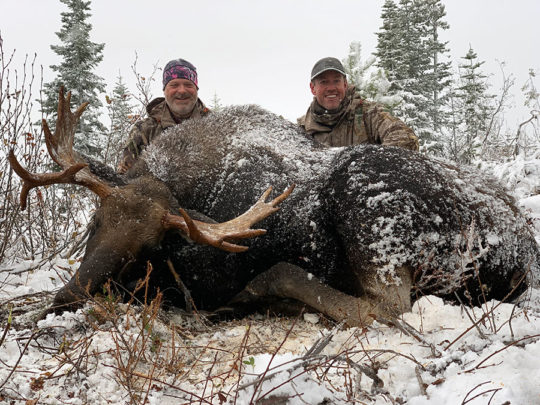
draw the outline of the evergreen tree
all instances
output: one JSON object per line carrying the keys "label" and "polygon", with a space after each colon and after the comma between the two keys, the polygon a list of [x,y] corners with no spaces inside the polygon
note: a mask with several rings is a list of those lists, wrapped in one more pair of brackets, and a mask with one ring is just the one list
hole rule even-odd
{"label": "evergreen tree", "polygon": [[461,58],[464,60],[459,66],[459,79],[458,86],[455,91],[455,113],[458,117],[457,121],[459,130],[454,142],[455,146],[452,152],[452,159],[466,163],[471,163],[478,155],[482,146],[482,140],[485,136],[493,110],[492,101],[494,97],[488,93],[488,87],[487,77],[480,69],[484,62],[478,60],[477,55],[471,47],[465,56]]}
{"label": "evergreen tree", "polygon": [[215,112],[219,111],[223,109],[223,105],[221,104],[221,100],[218,96],[216,92],[214,92],[214,95],[211,102],[210,109]]}
{"label": "evergreen tree", "polygon": [[380,30],[377,34],[378,40],[376,48],[378,50],[374,53],[378,58],[377,65],[384,70],[391,83],[395,82],[397,77],[405,76],[398,71],[405,65],[400,62],[401,57],[400,38],[399,33],[401,29],[398,14],[399,10],[393,0],[385,0],[382,10],[381,16],[383,24]]}
{"label": "evergreen tree", "polygon": [[129,133],[133,126],[136,120],[134,113],[134,107],[130,102],[132,97],[122,79],[120,74],[113,90],[112,97],[106,96],[107,108],[110,121],[110,127],[108,133],[106,145],[103,152],[104,162],[116,167],[121,156],[122,151],[127,141]]}
{"label": "evergreen tree", "polygon": [[448,52],[447,45],[439,40],[440,29],[448,29],[448,24],[442,20],[445,15],[444,5],[438,0],[400,0],[399,5],[391,0],[386,0],[383,6],[382,16],[383,24],[379,33],[376,55],[378,59],[377,65],[382,68],[392,84],[390,91],[401,96],[403,100],[393,112],[414,128],[424,147],[437,140],[442,126],[445,121],[444,110],[447,96],[446,90],[450,85],[450,61],[443,62],[444,54]]}
{"label": "evergreen tree", "polygon": [[444,155],[450,159],[456,161],[460,161],[460,157],[462,153],[464,142],[463,144],[461,130],[462,130],[460,121],[462,108],[462,102],[458,96],[455,87],[448,93],[448,114],[449,118],[447,122],[446,133],[446,138],[444,144]]}
{"label": "evergreen tree", "polygon": [[90,41],[89,36],[92,26],[87,20],[90,16],[90,1],[78,0],[59,0],[68,7],[68,12],[61,12],[62,20],[62,28],[56,34],[63,45],[51,45],[51,49],[61,57],[61,64],[49,66],[58,75],[53,81],[45,84],[43,92],[42,112],[47,115],[56,115],[58,99],[58,91],[61,85],[72,94],[71,102],[73,107],[77,107],[84,102],[90,102],[89,106],[82,116],[76,136],[77,148],[83,152],[100,158],[104,140],[103,133],[105,129],[103,124],[99,121],[101,102],[97,96],[105,91],[104,80],[92,72],[103,59],[104,44],[98,44]]}
{"label": "evergreen tree", "polygon": [[400,0],[394,28],[397,29],[396,36],[398,42],[393,45],[400,50],[394,53],[399,58],[395,62],[394,80],[393,84],[394,90],[401,93],[403,101],[395,110],[396,115],[412,126],[424,145],[433,139],[428,112],[430,100],[429,93],[426,88],[426,77],[429,69],[430,55],[426,46],[424,16],[419,15],[419,2],[411,0]]}
{"label": "evergreen tree", "polygon": [[348,84],[356,87],[363,98],[375,101],[384,105],[390,110],[401,101],[400,95],[390,94],[390,83],[386,77],[383,70],[375,67],[376,58],[372,57],[363,62],[361,55],[361,43],[357,41],[353,41],[349,46],[349,54],[342,62],[348,78]]}
{"label": "evergreen tree", "polygon": [[447,103],[452,82],[451,63],[448,56],[449,50],[447,47],[448,42],[440,42],[439,31],[449,29],[449,24],[442,19],[446,16],[445,6],[438,0],[425,0],[421,5],[425,10],[427,18],[427,47],[428,51],[431,55],[430,60],[430,65],[426,77],[426,91],[431,92],[431,102],[428,106],[429,115],[431,122],[431,128],[436,134],[441,132],[441,128],[447,124],[448,116],[445,107]]}

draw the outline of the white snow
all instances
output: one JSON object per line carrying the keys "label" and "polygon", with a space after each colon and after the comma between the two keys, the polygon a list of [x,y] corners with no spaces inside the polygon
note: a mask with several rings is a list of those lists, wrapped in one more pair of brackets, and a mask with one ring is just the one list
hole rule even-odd
{"label": "white snow", "polygon": [[[145,314],[139,309],[118,303],[108,312],[91,303],[75,313],[51,315],[34,326],[25,318],[24,305],[43,308],[47,303],[41,292],[53,291],[61,285],[60,274],[65,276],[78,265],[71,261],[59,259],[29,271],[37,262],[15,263],[0,269],[0,299],[3,312],[14,303],[12,327],[8,329],[7,318],[0,323],[0,403],[12,404],[189,404],[246,404],[273,397],[287,397],[289,404],[316,404],[324,402],[335,404],[381,404],[404,403],[415,405],[440,404],[540,404],[540,288],[538,284],[529,290],[518,305],[492,301],[475,309],[448,304],[433,296],[423,297],[415,303],[412,312],[403,314],[402,325],[409,325],[417,331],[417,335],[377,322],[367,328],[332,329],[332,324],[315,314],[306,314],[302,319],[251,317],[244,320],[205,326],[181,315],[166,313],[154,317],[150,307]],[[508,164],[497,174],[510,185],[521,205],[528,211],[536,237],[540,241],[540,197],[537,193],[538,179],[522,173],[540,173],[540,159],[533,162]],[[330,335],[331,339],[319,353],[306,354],[318,339]],[[369,373],[375,373],[383,385],[375,386]],[[501,243],[497,235],[490,235],[489,244]]]}

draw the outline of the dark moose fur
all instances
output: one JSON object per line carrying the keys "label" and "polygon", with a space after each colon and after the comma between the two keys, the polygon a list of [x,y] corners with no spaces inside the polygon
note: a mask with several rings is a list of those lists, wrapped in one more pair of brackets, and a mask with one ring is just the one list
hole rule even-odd
{"label": "dark moose fur", "polygon": [[[296,187],[291,196],[281,204],[281,209],[258,225],[269,230],[267,234],[248,241],[249,251],[242,253],[228,253],[212,247],[188,243],[177,233],[169,232],[159,246],[147,246],[135,255],[137,260],[128,270],[123,269],[122,283],[131,287],[134,279],[142,274],[149,259],[153,262],[155,281],[173,304],[183,306],[184,300],[164,261],[170,258],[198,308],[212,310],[227,304],[244,289],[250,281],[279,262],[287,262],[300,267],[336,289],[354,296],[370,295],[364,286],[374,281],[396,283],[396,269],[405,267],[414,275],[413,295],[432,293],[453,298],[456,291],[475,302],[491,298],[502,299],[508,296],[522,274],[538,274],[539,252],[533,236],[513,199],[495,181],[476,171],[395,147],[359,146],[344,148],[327,148],[312,141],[295,125],[256,106],[230,107],[198,121],[189,121],[166,132],[151,145],[125,179],[113,178],[111,173],[100,175],[117,183],[130,182],[148,171],[166,184],[181,207],[197,211],[219,221],[225,221],[246,211],[270,184],[277,193],[294,183]],[[116,258],[106,275],[117,279],[122,266]],[[514,295],[524,291],[525,281],[514,291]],[[97,173],[100,169],[99,164],[91,169]]]}

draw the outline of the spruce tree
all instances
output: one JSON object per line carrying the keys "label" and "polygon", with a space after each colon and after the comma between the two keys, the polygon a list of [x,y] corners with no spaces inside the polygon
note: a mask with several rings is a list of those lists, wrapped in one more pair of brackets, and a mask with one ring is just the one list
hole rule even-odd
{"label": "spruce tree", "polygon": [[395,113],[411,125],[424,144],[432,139],[432,133],[430,129],[428,107],[430,100],[426,87],[426,78],[429,68],[430,56],[426,46],[424,16],[419,15],[419,2],[411,0],[400,0],[395,27],[398,30],[396,34],[398,42],[394,45],[400,50],[395,54],[399,56],[397,61],[394,76],[394,88],[402,94],[403,102],[395,108]]}
{"label": "spruce tree", "polygon": [[400,61],[401,57],[400,39],[399,33],[401,29],[398,14],[399,11],[396,4],[393,0],[385,0],[382,10],[381,16],[383,23],[380,31],[376,34],[378,38],[375,55],[378,59],[377,66],[381,67],[385,72],[389,80],[393,83],[398,76],[404,76],[397,70],[404,66]]}
{"label": "spruce tree", "polygon": [[119,75],[115,84],[111,97],[106,96],[107,108],[110,121],[110,127],[107,134],[107,141],[102,154],[105,163],[116,167],[121,156],[124,147],[126,143],[130,132],[136,119],[134,115],[134,106],[130,103],[132,96],[123,80],[121,75]]}
{"label": "spruce tree", "polygon": [[445,120],[444,113],[450,74],[450,61],[444,61],[447,52],[446,43],[440,42],[439,33],[441,29],[448,29],[448,24],[443,21],[445,14],[444,7],[439,0],[400,0],[398,4],[391,0],[386,0],[382,9],[383,24],[379,33],[376,55],[378,59],[377,65],[382,68],[392,84],[390,91],[401,96],[403,100],[393,112],[412,126],[425,147],[437,140],[442,126]]}
{"label": "spruce tree", "polygon": [[46,115],[53,117],[48,122],[54,122],[57,108],[59,87],[63,86],[67,91],[71,91],[72,96],[71,100],[72,108],[77,107],[84,102],[90,102],[89,106],[82,116],[75,138],[78,150],[92,156],[102,158],[102,151],[104,143],[103,135],[105,128],[99,120],[101,103],[99,99],[99,94],[105,91],[104,80],[92,72],[103,59],[104,44],[98,44],[90,41],[90,34],[92,27],[88,20],[90,16],[90,1],[78,0],[59,0],[68,7],[68,12],[61,12],[62,20],[62,26],[60,31],[56,33],[62,44],[58,45],[51,45],[51,49],[61,58],[60,64],[49,66],[57,75],[53,81],[44,85],[42,105],[42,112]]}
{"label": "spruce tree", "polygon": [[455,141],[456,145],[453,158],[458,161],[466,163],[470,163],[477,157],[481,150],[482,144],[482,139],[485,137],[491,115],[493,114],[493,108],[492,101],[494,96],[488,93],[489,86],[487,80],[487,76],[481,71],[481,67],[485,62],[479,61],[477,55],[471,46],[466,55],[462,57],[463,61],[459,66],[459,79],[458,86],[455,91],[456,105],[456,111],[458,115],[459,129],[459,137]]}
{"label": "spruce tree", "polygon": [[451,62],[449,58],[449,50],[447,46],[448,42],[441,42],[440,37],[440,30],[444,30],[449,29],[449,24],[442,19],[446,16],[445,6],[438,0],[425,0],[421,5],[425,11],[427,18],[426,31],[427,35],[426,42],[427,49],[430,54],[430,63],[425,80],[426,89],[431,95],[431,102],[428,106],[428,115],[430,119],[432,131],[438,135],[441,131],[442,127],[446,126],[448,120],[448,116],[446,107],[452,82]]}
{"label": "spruce tree", "polygon": [[357,41],[352,41],[349,46],[349,54],[342,62],[347,76],[348,84],[355,87],[363,98],[375,101],[391,109],[399,103],[402,99],[398,95],[390,93],[390,83],[382,69],[375,66],[376,58],[372,57],[364,61],[361,55],[361,43]]}
{"label": "spruce tree", "polygon": [[210,109],[215,112],[219,111],[223,109],[223,105],[221,104],[221,100],[218,96],[216,92],[214,92],[214,96],[213,97],[210,105]]}

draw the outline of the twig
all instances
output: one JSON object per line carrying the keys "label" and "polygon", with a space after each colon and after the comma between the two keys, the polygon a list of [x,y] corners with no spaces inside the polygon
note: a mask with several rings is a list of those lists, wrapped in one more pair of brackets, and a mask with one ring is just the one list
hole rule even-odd
{"label": "twig", "polygon": [[473,371],[479,369],[481,365],[487,361],[487,360],[495,355],[524,340],[526,340],[540,337],[540,334],[536,334],[538,335],[527,336],[513,342],[494,352],[488,356],[473,368],[466,371],[464,373],[468,373]]}
{"label": "twig", "polygon": [[182,291],[184,295],[186,310],[189,313],[198,312],[196,307],[193,299],[189,290],[185,285],[176,271],[172,262],[170,259],[167,259],[167,265],[177,284]]}
{"label": "twig", "polygon": [[423,381],[423,380],[421,376],[421,370],[419,366],[416,366],[415,368],[415,372],[417,380],[419,384],[420,390],[422,395],[427,397],[428,400],[429,398],[429,397],[426,390],[426,385]]}
{"label": "twig", "polygon": [[414,338],[419,342],[425,345],[431,349],[433,356],[437,357],[441,357],[442,353],[432,344],[426,341],[420,334],[416,329],[406,322],[402,320],[396,318],[392,318],[389,320],[381,317],[377,317],[377,321],[378,321],[389,326],[394,326],[405,334]]}
{"label": "twig", "polygon": [[71,257],[75,255],[80,252],[83,248],[83,245],[87,238],[90,233],[91,227],[92,226],[88,225],[83,233],[74,244],[70,250],[67,253],[66,257]]}
{"label": "twig", "polygon": [[[207,400],[203,397],[192,392],[183,389],[178,386],[169,383],[165,381],[158,378],[153,377],[153,378],[141,373],[132,370],[132,374],[137,377],[157,382],[164,385],[168,387],[179,391],[183,393],[191,396],[196,399],[200,401],[211,405],[212,403]],[[122,372],[117,366],[111,365],[107,366]],[[167,395],[173,397],[173,396],[169,394]]]}
{"label": "twig", "polygon": [[519,286],[525,279],[527,275],[531,270],[530,266],[529,268],[523,275],[519,282],[513,287],[511,291],[507,293],[505,297],[499,302],[495,305],[491,309],[488,313],[484,313],[481,318],[457,337],[444,348],[444,350],[447,350],[477,325],[481,322],[491,313],[492,313],[514,293]]}
{"label": "twig", "polygon": [[490,382],[491,381],[488,381],[481,383],[476,386],[467,393],[464,399],[460,405],[464,405],[480,396],[481,396],[490,392],[494,392],[491,398],[490,399],[490,403],[493,396],[497,391],[501,390],[501,388],[491,389],[480,393],[468,399],[467,398],[471,393],[479,387]]}
{"label": "twig", "polygon": [[66,243],[61,247],[55,250],[49,255],[46,257],[42,259],[36,264],[32,265],[29,267],[22,270],[12,271],[14,269],[7,269],[0,271],[1,272],[9,272],[14,275],[19,275],[33,270],[38,269],[48,262],[49,262],[63,250],[67,247],[68,243]]}
{"label": "twig", "polygon": [[4,381],[0,384],[0,389],[2,389],[5,384],[9,381],[11,377],[14,373],[18,366],[21,360],[30,344],[32,340],[36,338],[44,332],[44,330],[39,330],[34,332],[33,332],[27,341],[16,362],[9,373],[6,377]]}
{"label": "twig", "polygon": [[475,323],[467,308],[463,303],[457,292],[454,292],[455,297],[456,297],[466,314],[469,319],[475,326],[479,334],[482,339],[486,339],[486,337],[478,325],[479,324],[475,324]]}
{"label": "twig", "polygon": [[395,351],[390,349],[362,349],[364,350],[354,351],[350,352],[350,354],[365,353],[366,355],[371,352],[378,353],[390,353],[404,358],[409,360],[414,363],[422,369],[423,371],[426,370],[424,366],[418,361],[412,357]]}
{"label": "twig", "polygon": [[[326,364],[338,361],[346,363],[357,371],[364,374],[373,380],[372,392],[390,395],[387,391],[382,389],[384,383],[377,375],[377,371],[368,366],[359,364],[346,357],[341,354],[333,355],[335,356],[320,355],[323,349],[328,345],[335,333],[343,324],[339,324],[325,336],[317,340],[307,352],[301,357],[275,367],[269,368],[258,378],[250,382],[238,387],[238,392],[251,386],[257,384],[253,396],[257,391],[258,387],[265,381],[271,379],[276,375],[284,371],[291,373],[300,367],[304,367],[303,371],[292,376],[277,387],[275,387],[258,398],[259,399],[267,395],[274,390],[303,374],[309,371],[308,366],[315,361],[321,361],[321,364]],[[285,370],[279,370],[269,373],[270,370],[280,368],[289,363],[297,363]],[[252,396],[252,401],[255,399]]]}
{"label": "twig", "polygon": [[343,326],[345,322],[343,321],[338,324],[327,334],[318,339],[306,353],[302,358],[307,358],[319,355],[330,342],[337,331],[339,331]]}
{"label": "twig", "polygon": [[12,311],[13,307],[11,304],[9,311],[8,319],[7,320],[7,324],[5,328],[1,338],[0,339],[0,347],[1,347],[9,330],[11,326],[12,320]]}
{"label": "twig", "polygon": [[[257,390],[259,389],[263,382],[266,378],[265,377],[269,370],[270,370],[270,366],[275,357],[286,341],[292,332],[299,318],[295,318],[295,319],[291,326],[287,331],[279,346],[274,351],[266,368],[266,369],[258,380],[253,394],[251,401],[254,401]],[[272,391],[269,391],[261,396],[260,399]],[[275,375],[277,372],[272,374]]]}

